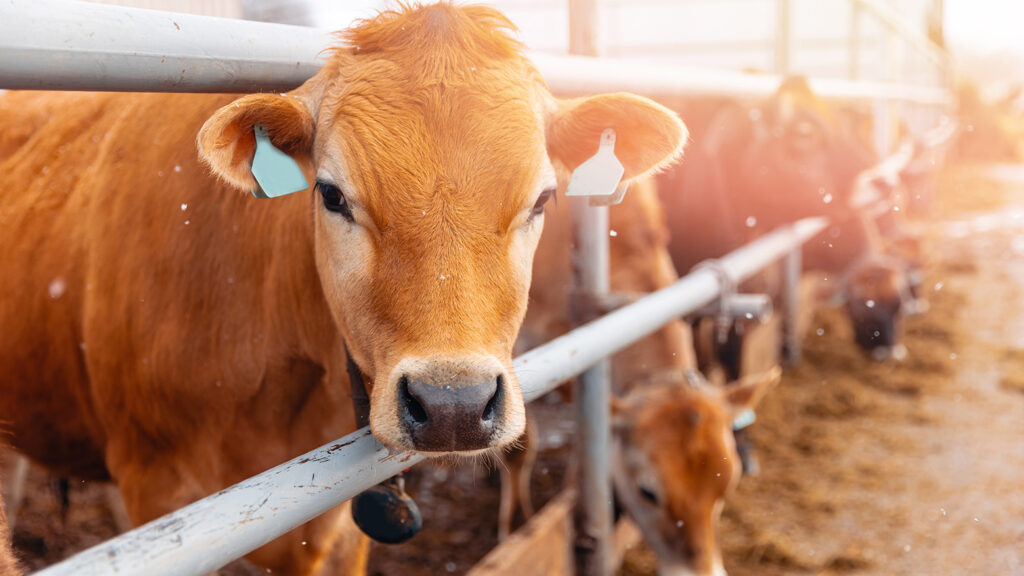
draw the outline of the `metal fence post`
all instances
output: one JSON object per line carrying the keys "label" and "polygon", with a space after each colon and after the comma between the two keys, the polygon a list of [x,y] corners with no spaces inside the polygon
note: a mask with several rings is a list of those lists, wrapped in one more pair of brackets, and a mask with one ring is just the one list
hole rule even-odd
{"label": "metal fence post", "polygon": [[[612,558],[612,526],[613,518],[610,467],[610,361],[605,358],[583,373],[574,383],[575,418],[577,425],[576,455],[578,459],[577,500],[574,513],[576,573],[581,576],[609,576],[613,573]],[[573,260],[575,293],[574,323],[581,324],[592,320],[598,313],[595,304],[609,293],[609,231],[607,206],[590,206],[589,197],[573,197],[571,203],[574,249]],[[592,56],[599,55],[599,16],[597,0],[569,0],[570,53]]]}
{"label": "metal fence post", "polygon": [[801,347],[799,329],[799,300],[800,292],[799,288],[802,270],[802,246],[797,246],[783,258],[783,290],[784,306],[783,329],[783,349],[784,359],[787,366],[793,366],[799,363],[801,356]]}
{"label": "metal fence post", "polygon": [[850,4],[851,13],[850,17],[848,75],[850,80],[856,80],[859,75],[860,60],[861,28],[861,18],[862,10],[859,2],[852,0]]}
{"label": "metal fence post", "polygon": [[[577,500],[574,513],[576,573],[582,576],[610,576],[613,572],[611,542],[613,518],[609,461],[610,443],[610,361],[605,358],[583,373],[574,383],[575,416],[577,427],[576,455],[578,459]],[[573,265],[576,300],[574,323],[581,324],[593,319],[598,313],[595,306],[609,291],[608,206],[590,206],[588,197],[576,197],[570,200],[574,243]],[[597,0],[569,0],[570,52],[577,55],[599,56],[599,16]]]}
{"label": "metal fence post", "polygon": [[[610,449],[610,361],[605,358],[583,373],[574,383],[575,416],[577,425],[576,452],[579,464],[575,526],[576,573],[580,575],[606,576],[613,573],[611,548],[612,506],[609,453]],[[587,196],[571,199],[574,243],[575,298],[576,302],[575,321],[582,324],[592,319],[598,312],[595,305],[609,292],[608,206],[590,206]]]}
{"label": "metal fence post", "polygon": [[774,57],[774,70],[776,74],[785,75],[790,74],[792,50],[792,25],[790,0],[776,0],[776,17]]}

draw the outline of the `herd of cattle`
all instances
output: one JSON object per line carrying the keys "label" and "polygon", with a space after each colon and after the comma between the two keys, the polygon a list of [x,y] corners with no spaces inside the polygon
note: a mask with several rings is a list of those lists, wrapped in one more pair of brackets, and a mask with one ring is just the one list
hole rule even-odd
{"label": "herd of cattle", "polygon": [[[348,365],[369,385],[372,434],[387,446],[434,455],[483,453],[512,445],[524,432],[526,413],[511,357],[571,328],[572,268],[568,202],[559,202],[573,169],[595,152],[603,129],[616,129],[616,152],[632,185],[622,204],[611,208],[611,286],[622,301],[667,286],[700,262],[716,258],[783,224],[808,216],[828,216],[831,226],[804,248],[804,269],[824,279],[822,298],[844,302],[860,346],[878,360],[900,355],[900,320],[918,306],[913,286],[922,266],[920,243],[903,233],[891,209],[883,220],[852,204],[853,194],[868,187],[898,211],[911,192],[861,176],[877,159],[856,128],[856,114],[826,105],[799,77],[785,81],[773,97],[758,103],[708,99],[663,105],[626,93],[565,100],[553,97],[509,33],[513,25],[491,8],[437,5],[387,12],[350,30],[319,73],[292,93],[243,96],[10,92],[0,97],[0,421],[12,447],[59,476],[115,482],[133,523],[141,524],[355,430]],[[745,332],[737,323],[721,339],[699,319],[678,319],[613,358],[614,483],[618,500],[640,528],[666,574],[725,574],[715,534],[723,500],[740,479],[742,437],[734,438],[733,423],[780,380],[778,367],[744,368]],[[345,504],[247,556],[251,562],[280,574],[364,574],[369,546]],[[257,125],[316,182],[307,192],[256,200],[251,169]],[[526,491],[507,487],[502,524],[507,532],[511,508],[530,502]],[[769,270],[748,287],[778,297],[780,284]],[[10,553],[2,548],[0,576],[18,573]],[[508,453],[509,462],[529,463],[529,454]]]}

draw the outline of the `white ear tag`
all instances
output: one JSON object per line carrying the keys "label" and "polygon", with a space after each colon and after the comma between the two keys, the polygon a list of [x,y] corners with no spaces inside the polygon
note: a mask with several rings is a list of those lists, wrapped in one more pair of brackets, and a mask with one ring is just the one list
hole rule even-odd
{"label": "white ear tag", "polygon": [[596,154],[581,164],[574,170],[567,189],[566,196],[589,196],[602,198],[612,196],[616,193],[620,181],[624,172],[624,167],[614,154],[616,135],[614,129],[607,129],[602,133],[599,148]]}
{"label": "white ear tag", "polygon": [[296,161],[272,144],[264,126],[256,125],[254,131],[256,146],[251,169],[252,173],[258,184],[257,190],[253,190],[253,195],[258,198],[274,198],[307,189],[309,185]]}

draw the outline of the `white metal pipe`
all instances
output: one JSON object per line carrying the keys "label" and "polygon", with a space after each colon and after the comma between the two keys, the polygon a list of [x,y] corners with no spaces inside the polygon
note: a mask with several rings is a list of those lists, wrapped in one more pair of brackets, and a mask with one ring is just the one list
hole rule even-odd
{"label": "white metal pipe", "polygon": [[[179,92],[250,92],[264,90],[287,90],[297,86],[319,69],[321,52],[333,43],[328,31],[285,25],[251,22],[60,0],[0,0],[0,89],[32,89]],[[692,95],[696,94],[741,97],[766,97],[775,91],[782,77],[775,75],[757,75],[636,60],[554,55],[533,52],[528,54],[555,93],[570,95],[617,91],[629,91],[652,96]],[[850,100],[894,99],[929,105],[948,105],[952,100],[947,90],[887,83],[863,83],[832,79],[811,80],[812,88],[824,98]]]}
{"label": "white metal pipe", "polygon": [[277,91],[294,88],[314,74],[321,66],[320,53],[332,43],[327,32],[308,28],[61,0],[0,0],[0,88],[122,91],[235,92]]}
{"label": "white metal pipe", "polygon": [[[319,448],[38,572],[37,576],[95,576],[115,574],[122,576],[198,576],[206,574],[287,532],[423,459],[410,453],[393,454],[379,444],[366,428]],[[691,313],[712,301],[719,292],[718,280],[710,270],[691,273],[670,286],[578,328],[517,358],[514,365],[527,402],[535,399],[605,358],[660,328],[668,320]],[[721,265],[740,282],[801,245],[826,227],[825,219],[815,218],[801,221],[774,232],[721,258]]]}
{"label": "white metal pipe", "polygon": [[[609,357],[605,357],[582,373],[574,383],[574,409],[577,428],[576,453],[580,469],[576,479],[578,497],[574,505],[575,573],[597,576],[610,576],[615,571],[612,565],[613,549],[612,534],[613,518],[610,458],[611,438],[610,433],[611,366]],[[610,290],[609,206],[591,206],[590,197],[571,197],[574,286],[578,296],[573,314],[574,324],[584,324],[598,314],[593,304],[607,298]],[[569,0],[569,44],[571,53],[595,57],[601,54],[599,6],[597,0]]]}
{"label": "white metal pipe", "polygon": [[[782,80],[782,76],[771,74],[746,74],[740,72],[652,62],[641,60],[554,55],[539,53],[530,53],[531,58],[553,92],[561,94],[590,94],[624,90],[654,97],[680,95],[713,95],[743,98],[762,98],[774,94]],[[826,99],[835,100],[867,101],[879,99],[892,99],[927,105],[947,106],[953,101],[948,91],[943,89],[879,82],[857,82],[840,79],[811,79],[810,84],[815,93]]]}
{"label": "white metal pipe", "polygon": [[[610,457],[611,440],[610,429],[611,366],[609,357],[605,357],[580,375],[575,384],[574,395],[575,420],[577,424],[576,448],[580,470],[577,476],[577,499],[575,505],[576,573],[597,576],[609,576],[615,571],[612,565],[613,549],[612,535],[613,521]],[[577,302],[582,304],[574,315],[579,323],[590,319],[597,312],[591,304],[607,298],[610,288],[609,206],[590,206],[590,197],[571,197],[572,222],[574,246],[573,261]]]}

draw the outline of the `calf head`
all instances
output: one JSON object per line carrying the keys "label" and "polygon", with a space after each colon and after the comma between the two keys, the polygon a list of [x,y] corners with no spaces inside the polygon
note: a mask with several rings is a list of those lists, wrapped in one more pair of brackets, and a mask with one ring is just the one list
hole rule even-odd
{"label": "calf head", "polygon": [[648,100],[623,93],[570,100],[554,99],[509,32],[513,24],[492,8],[438,4],[384,13],[347,31],[319,74],[288,95],[249,95],[219,110],[198,135],[202,157],[223,180],[246,191],[256,187],[250,169],[254,149],[253,126],[264,125],[274,145],[293,157],[316,186],[302,193],[309,200],[309,227],[322,291],[350,353],[371,387],[371,426],[375,437],[390,446],[431,454],[469,452],[505,445],[523,433],[524,409],[520,388],[512,370],[511,351],[526,308],[533,256],[544,221],[544,203],[566,185],[572,169],[597,151],[601,132],[608,127],[617,131],[616,153],[626,168],[625,179],[636,177],[672,160],[681,151],[686,129],[672,112]]}
{"label": "calf head", "polygon": [[614,443],[613,477],[617,497],[636,523],[659,560],[659,574],[666,576],[710,575],[720,576],[725,574],[716,537],[716,526],[726,497],[739,480],[741,466],[734,442],[731,424],[738,414],[753,407],[780,378],[781,371],[777,369],[747,378],[723,388],[700,381],[691,383],[681,374],[661,374],[649,385],[636,387],[629,395],[613,403]]}
{"label": "calf head", "polygon": [[911,302],[905,271],[902,265],[894,261],[871,259],[854,267],[846,284],[846,306],[851,319],[856,342],[860,348],[879,361],[893,358],[898,360],[905,356],[905,349],[902,345],[902,322]]}

